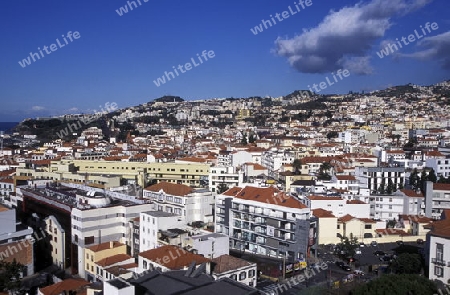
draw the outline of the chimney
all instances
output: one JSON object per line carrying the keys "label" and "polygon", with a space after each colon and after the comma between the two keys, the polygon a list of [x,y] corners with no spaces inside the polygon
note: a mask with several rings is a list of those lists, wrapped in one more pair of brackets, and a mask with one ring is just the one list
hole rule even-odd
{"label": "chimney", "polygon": [[110,247],[108,248],[112,249],[114,246],[114,242],[112,241],[108,242],[110,243]]}

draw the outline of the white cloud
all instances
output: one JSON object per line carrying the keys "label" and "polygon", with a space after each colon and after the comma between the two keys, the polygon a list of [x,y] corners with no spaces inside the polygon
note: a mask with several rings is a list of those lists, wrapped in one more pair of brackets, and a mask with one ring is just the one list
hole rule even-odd
{"label": "white cloud", "polygon": [[390,20],[393,16],[403,15],[422,7],[433,0],[373,0],[365,3],[361,2],[351,7],[345,7],[337,11],[331,11],[317,27],[305,30],[299,35],[289,39],[278,38],[275,42],[276,46],[274,53],[286,57],[290,65],[300,72],[307,73],[324,73],[334,71],[343,67],[356,74],[369,74],[373,72],[367,54],[376,39],[383,37],[392,24]]}
{"label": "white cloud", "polygon": [[446,69],[450,69],[450,54],[449,56],[450,48],[450,31],[437,35],[428,37],[426,37],[417,43],[417,47],[423,48],[422,50],[409,54],[401,54],[402,57],[407,57],[426,60],[437,60],[441,63],[442,67]]}
{"label": "white cloud", "polygon": [[31,110],[34,111],[41,111],[45,110],[45,107],[39,106],[32,106]]}

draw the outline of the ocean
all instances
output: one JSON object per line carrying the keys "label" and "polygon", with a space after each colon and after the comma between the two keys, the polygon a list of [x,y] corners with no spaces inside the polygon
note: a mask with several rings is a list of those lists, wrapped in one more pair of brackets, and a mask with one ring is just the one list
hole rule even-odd
{"label": "ocean", "polygon": [[4,131],[6,133],[12,133],[11,130],[14,127],[20,123],[18,122],[0,122],[0,131]]}

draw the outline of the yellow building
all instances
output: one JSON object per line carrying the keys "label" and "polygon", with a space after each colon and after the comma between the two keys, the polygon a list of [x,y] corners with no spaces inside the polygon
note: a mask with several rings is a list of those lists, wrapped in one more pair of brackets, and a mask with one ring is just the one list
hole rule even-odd
{"label": "yellow building", "polygon": [[[85,257],[85,272],[88,280],[92,281],[95,276],[96,272],[96,262],[106,258],[121,254],[127,254],[126,245],[122,243],[114,241],[110,241],[112,242],[107,242],[96,245],[90,247],[85,249],[84,253]],[[88,277],[91,276],[91,278]]]}
{"label": "yellow building", "polygon": [[73,162],[78,169],[78,173],[120,175],[124,178],[129,179],[136,179],[139,185],[144,186],[150,180],[163,181],[188,185],[193,186],[201,186],[201,181],[208,183],[207,178],[208,180],[210,165],[201,163],[197,164],[193,163],[156,163],[134,162],[104,161],[97,161],[75,160]]}

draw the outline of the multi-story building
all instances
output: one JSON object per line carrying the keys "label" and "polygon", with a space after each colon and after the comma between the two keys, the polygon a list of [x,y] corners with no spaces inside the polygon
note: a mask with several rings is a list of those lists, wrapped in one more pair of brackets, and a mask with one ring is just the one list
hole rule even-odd
{"label": "multi-story building", "polygon": [[185,219],[180,216],[176,214],[162,211],[148,211],[146,212],[141,212],[140,214],[139,233],[140,231],[139,240],[139,252],[143,252],[147,250],[156,248],[162,245],[158,240],[159,240],[160,231],[167,230],[173,228],[183,228],[187,225]]}
{"label": "multi-story building", "polygon": [[365,202],[357,200],[346,200],[342,197],[326,196],[317,196],[311,195],[303,198],[303,203],[307,206],[312,210],[317,209],[324,209],[330,211],[337,217],[341,217],[347,214],[351,215],[358,218],[370,218],[370,205]]}
{"label": "multi-story building", "polygon": [[182,217],[188,224],[196,221],[207,222],[212,222],[213,218],[212,213],[212,207],[214,203],[214,198],[211,192],[206,189],[195,189],[186,185],[166,182],[160,182],[160,183],[146,187],[143,192],[144,198],[148,199],[154,202],[154,206],[153,210],[162,211],[175,214]]}
{"label": "multi-story building", "polygon": [[284,193],[273,187],[260,188],[254,187],[235,187],[216,197],[215,226],[216,232],[227,234],[230,238],[230,248],[265,255],[279,257],[287,257],[290,262],[306,258],[310,247],[315,244],[315,228],[311,228],[310,217],[310,209],[297,199]]}
{"label": "multi-story building", "polygon": [[84,268],[85,272],[87,281],[93,281],[100,276],[102,277],[104,273],[100,273],[97,269],[98,267],[96,263],[101,260],[112,256],[121,254],[124,255],[127,253],[126,245],[116,241],[107,242],[88,247],[84,250],[85,262]]}
{"label": "multi-story building", "polygon": [[55,216],[52,215],[44,219],[45,225],[45,230],[47,234],[50,245],[51,255],[53,264],[57,266],[61,269],[66,269],[66,253],[70,250],[69,247],[70,245],[66,244],[66,233],[63,227],[58,221]]}
{"label": "multi-story building", "polygon": [[426,167],[428,167],[433,168],[438,178],[441,176],[445,178],[449,177],[450,175],[450,159],[443,159],[431,158],[426,160]]}
{"label": "multi-story building", "polygon": [[425,185],[425,216],[435,219],[439,219],[442,213],[446,209],[450,209],[450,184],[437,183],[433,183],[428,180]]}
{"label": "multi-story building", "polygon": [[226,187],[231,188],[236,186],[240,186],[243,182],[243,171],[238,171],[233,167],[214,166],[210,168],[209,183],[209,190],[214,193],[217,193],[217,188],[220,184],[224,184]]}
{"label": "multi-story building", "polygon": [[449,210],[445,210],[442,215],[443,219],[432,223],[428,227],[430,230],[427,235],[427,239],[425,249],[425,260],[428,267],[429,280],[438,280],[447,285],[450,279],[450,214]]}
{"label": "multi-story building", "polygon": [[405,181],[405,171],[404,167],[356,167],[355,174],[356,178],[359,183],[361,188],[367,188],[373,193],[379,192],[382,186],[382,191],[387,191],[390,184],[392,188],[403,188]]}
{"label": "multi-story building", "polygon": [[277,150],[273,151],[272,149],[271,151],[267,151],[262,153],[261,160],[261,164],[268,169],[269,176],[274,178],[275,176],[275,172],[279,170],[281,166],[286,164],[290,164],[294,161],[295,157],[295,156],[292,152]]}

